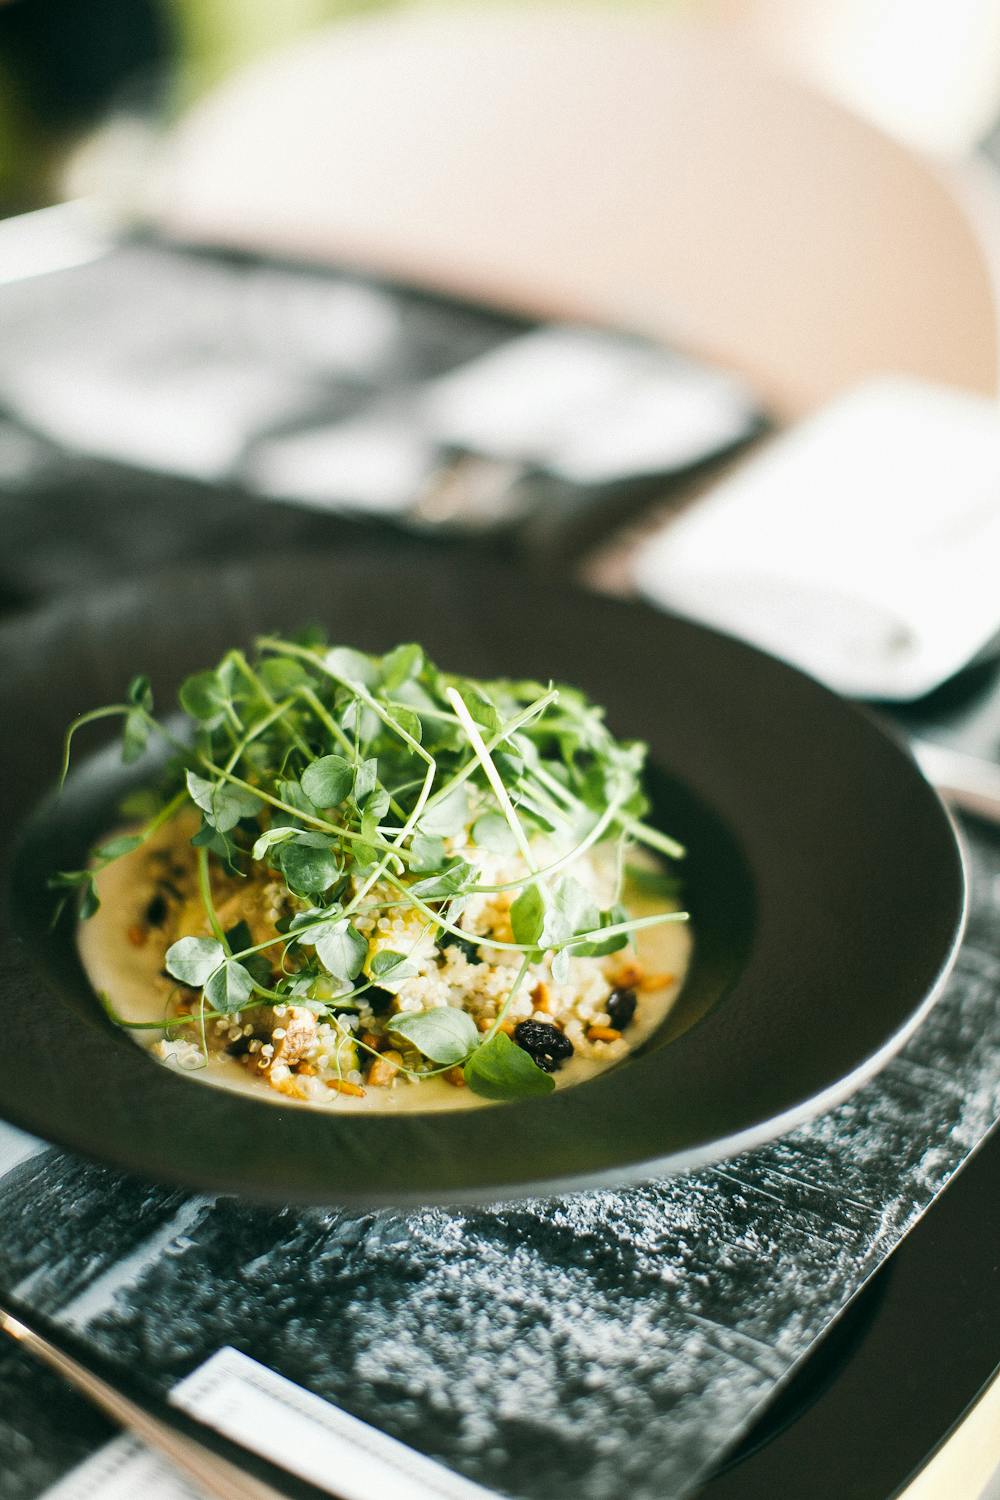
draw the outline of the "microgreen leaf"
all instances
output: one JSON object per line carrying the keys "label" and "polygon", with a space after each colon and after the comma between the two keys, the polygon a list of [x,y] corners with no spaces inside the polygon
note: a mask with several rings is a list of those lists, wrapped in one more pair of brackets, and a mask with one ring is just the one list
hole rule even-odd
{"label": "microgreen leaf", "polygon": [[475,844],[501,856],[511,856],[517,853],[517,841],[505,817],[496,811],[482,815],[474,824],[472,830],[472,839]]}
{"label": "microgreen leaf", "polygon": [[497,1031],[491,1038],[476,1049],[466,1063],[463,1072],[467,1085],[480,1096],[493,1100],[508,1100],[540,1096],[551,1092],[555,1085],[554,1079],[535,1064],[527,1052],[518,1046],[502,1031]]}
{"label": "microgreen leaf", "polygon": [[142,709],[148,714],[152,714],[154,706],[153,694],[149,678],[143,673],[132,678],[126,691],[126,701],[133,706]]}
{"label": "microgreen leaf", "polygon": [[416,976],[418,969],[403,954],[383,948],[373,955],[369,966],[371,977],[387,988],[401,983],[405,980]]}
{"label": "microgreen leaf", "polygon": [[[574,944],[571,950],[574,956],[596,957],[608,955],[625,947],[628,943],[628,934],[621,933],[606,939],[594,939],[586,943]],[[593,927],[607,928],[618,925],[628,920],[628,911],[622,904],[615,904],[608,910],[599,913],[599,920]]]}
{"label": "microgreen leaf", "polygon": [[265,686],[273,695],[281,697],[310,681],[309,674],[300,662],[284,657],[271,657],[261,662],[258,668],[258,675]]}
{"label": "microgreen leaf", "polygon": [[273,846],[294,836],[295,830],[288,826],[276,826],[268,829],[255,841],[252,850],[252,860],[257,861],[263,860],[266,854]]}
{"label": "microgreen leaf", "polygon": [[182,684],[178,695],[181,708],[193,718],[208,727],[221,723],[229,697],[217,671],[207,670],[189,676]]}
{"label": "microgreen leaf", "polygon": [[261,807],[261,800],[251,792],[227,782],[215,783],[204,778],[189,769],[186,774],[187,787],[192,799],[204,813],[206,821],[221,833],[226,833],[244,818],[257,814]]}
{"label": "microgreen leaf", "polygon": [[122,760],[125,765],[131,764],[140,759],[147,746],[149,738],[149,724],[140,710],[134,709],[125,715],[123,726],[122,749]]}
{"label": "microgreen leaf", "polygon": [[368,953],[367,941],[348,920],[341,920],[331,924],[313,938],[318,957],[332,976],[344,983],[353,981],[361,972]]}
{"label": "microgreen leaf", "polygon": [[345,800],[351,790],[355,780],[354,768],[342,755],[329,754],[312,762],[302,774],[301,783],[304,793],[317,808],[335,807]]}
{"label": "microgreen leaf", "polygon": [[112,839],[97,847],[93,851],[93,857],[103,863],[108,863],[115,860],[139,847],[143,841],[141,835],[122,835]]}
{"label": "microgreen leaf", "polygon": [[172,976],[188,987],[200,989],[205,985],[210,976],[224,961],[226,956],[221,944],[214,938],[188,936],[181,939],[171,945],[165,956],[165,967]]}
{"label": "microgreen leaf", "polygon": [[253,978],[244,965],[231,959],[227,959],[209,977],[204,986],[205,999],[214,1009],[227,1013],[239,1011],[253,993],[254,985]]}
{"label": "microgreen leaf", "polygon": [[409,887],[410,894],[424,901],[441,900],[460,894],[470,888],[476,882],[477,872],[474,866],[463,860],[456,860],[443,871],[418,881]]}
{"label": "microgreen leaf", "polygon": [[439,837],[420,833],[415,833],[410,844],[411,860],[410,869],[416,873],[440,869],[445,863],[447,856],[443,839]]}
{"label": "microgreen leaf", "polygon": [[468,818],[468,801],[465,786],[460,786],[428,807],[419,820],[418,829],[421,834],[447,837],[458,835],[464,831]]}
{"label": "microgreen leaf", "polygon": [[405,1038],[426,1057],[439,1064],[453,1066],[463,1062],[479,1042],[479,1031],[468,1012],[449,1006],[444,1006],[421,1012],[405,1012],[393,1017],[389,1023],[391,1031]]}
{"label": "microgreen leaf", "polygon": [[306,897],[321,894],[337,881],[343,873],[343,863],[331,839],[326,835],[315,833],[296,833],[294,837],[276,847],[274,858],[282,872],[290,889],[297,894]]}
{"label": "microgreen leaf", "polygon": [[541,892],[535,883],[526,886],[512,904],[510,910],[511,925],[515,942],[531,947],[537,943],[542,933],[546,912],[546,904]]}
{"label": "microgreen leaf", "polygon": [[381,666],[383,687],[390,693],[402,686],[403,683],[416,676],[422,667],[424,658],[422,649],[418,644],[411,643],[398,646],[383,658]]}
{"label": "microgreen leaf", "polygon": [[324,664],[330,673],[349,684],[359,684],[365,687],[372,687],[377,683],[379,674],[378,667],[372,658],[359,651],[342,645],[328,650],[323,658]]}

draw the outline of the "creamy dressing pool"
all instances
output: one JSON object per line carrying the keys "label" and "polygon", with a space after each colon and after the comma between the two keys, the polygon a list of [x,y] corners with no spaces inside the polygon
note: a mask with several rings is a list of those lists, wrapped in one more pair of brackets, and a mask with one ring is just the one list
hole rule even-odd
{"label": "creamy dressing pool", "polygon": [[[82,964],[96,993],[106,995],[115,1013],[128,1022],[158,1022],[165,1014],[173,984],[162,977],[163,950],[155,930],[138,948],[129,940],[129,929],[140,923],[156,887],[147,860],[148,847],[123,856],[96,875],[102,906],[92,918],[80,924],[78,944]],[[481,1106],[491,1103],[468,1088],[455,1087],[439,1076],[412,1083],[401,1077],[392,1088],[368,1088],[363,1098],[331,1093],[328,1101],[298,1100],[276,1092],[231,1056],[213,1051],[204,1066],[184,1071],[195,1080],[282,1105],[350,1113],[447,1110]],[[649,974],[671,975],[671,982],[660,989],[642,992],[634,1021],[624,1034],[633,1051],[661,1025],[676,1000],[691,958],[692,936],[687,921],[668,922],[639,930],[634,936],[636,955]],[[553,1076],[558,1089],[580,1083],[611,1066],[621,1066],[621,1059],[606,1064],[575,1055]],[[663,909],[663,904],[626,885],[624,902],[633,917],[651,915]],[[154,1029],[129,1032],[139,1045],[149,1050],[166,1034]]]}

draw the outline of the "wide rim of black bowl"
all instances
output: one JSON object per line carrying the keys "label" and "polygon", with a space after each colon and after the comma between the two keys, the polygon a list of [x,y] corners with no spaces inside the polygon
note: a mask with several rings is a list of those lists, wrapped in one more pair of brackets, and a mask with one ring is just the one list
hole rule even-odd
{"label": "wide rim of black bowl", "polygon": [[[638,604],[611,600],[459,554],[432,558],[352,554],[264,559],[230,568],[188,568],[72,599],[0,630],[0,682],[18,710],[18,729],[0,753],[13,816],[3,821],[7,895],[0,916],[0,982],[7,1019],[8,1062],[0,1074],[0,1115],[58,1144],[150,1178],[261,1199],[361,1206],[487,1201],[620,1184],[692,1168],[763,1143],[841,1101],[885,1064],[924,1017],[950,971],[965,920],[965,873],[951,818],[905,753],[865,714],[794,669],[725,635]],[[204,1086],[144,1058],[68,980],[65,957],[47,970],[39,875],[22,835],[52,782],[63,726],[75,712],[116,699],[134,671],[149,670],[164,702],[182,677],[258,631],[321,620],[340,639],[375,650],[419,638],[443,665],[477,675],[549,676],[576,683],[605,705],[616,733],[646,739],[665,783],[717,844],[732,887],[704,918],[724,940],[731,893],[734,964],[716,976],[718,1002],[679,1036],[582,1085],[536,1100],[434,1114],[350,1116],[257,1101]],[[92,759],[81,775],[104,778],[107,757]]]}

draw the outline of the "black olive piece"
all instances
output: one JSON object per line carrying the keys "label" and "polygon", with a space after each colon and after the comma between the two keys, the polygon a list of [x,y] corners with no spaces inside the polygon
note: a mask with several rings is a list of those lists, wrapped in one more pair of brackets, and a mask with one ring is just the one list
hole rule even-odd
{"label": "black olive piece", "polygon": [[550,1024],[528,1020],[518,1024],[514,1032],[514,1042],[527,1052],[537,1066],[547,1073],[557,1071],[565,1060],[572,1055],[574,1050],[572,1044],[558,1028]]}
{"label": "black olive piece", "polygon": [[618,1030],[624,1030],[633,1020],[637,1004],[637,998],[635,990],[631,988],[615,988],[609,997],[606,1008],[610,1018],[611,1025]]}
{"label": "black olive piece", "polygon": [[479,949],[479,945],[471,939],[462,937],[450,932],[444,932],[441,937],[438,944],[439,948],[443,950],[448,947],[456,947],[464,954],[469,963],[477,965],[483,961]]}
{"label": "black olive piece", "polygon": [[384,1014],[390,1009],[395,997],[392,993],[382,988],[375,986],[365,991],[363,996],[374,1015],[380,1015]]}
{"label": "black olive piece", "polygon": [[148,926],[157,928],[163,925],[167,916],[167,904],[163,892],[157,892],[148,903],[145,914],[145,920]]}
{"label": "black olive piece", "polygon": [[250,1043],[250,1038],[246,1036],[241,1036],[228,1045],[225,1050],[230,1056],[237,1057],[244,1055],[249,1051]]}

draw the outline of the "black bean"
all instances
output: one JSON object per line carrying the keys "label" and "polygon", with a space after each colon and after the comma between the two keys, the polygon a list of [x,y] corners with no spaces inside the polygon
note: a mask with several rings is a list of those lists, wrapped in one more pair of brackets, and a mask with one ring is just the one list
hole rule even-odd
{"label": "black bean", "polygon": [[624,1030],[631,1022],[634,1016],[637,1004],[637,998],[635,990],[631,988],[615,988],[609,997],[606,1007],[610,1018],[611,1025],[618,1030]]}
{"label": "black bean", "polygon": [[573,1045],[558,1028],[550,1024],[530,1020],[519,1023],[514,1032],[514,1041],[528,1053],[539,1068],[548,1073],[556,1072],[565,1060],[573,1054]]}

